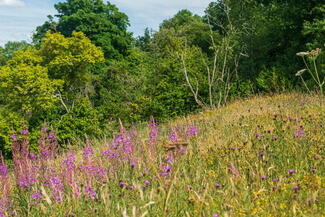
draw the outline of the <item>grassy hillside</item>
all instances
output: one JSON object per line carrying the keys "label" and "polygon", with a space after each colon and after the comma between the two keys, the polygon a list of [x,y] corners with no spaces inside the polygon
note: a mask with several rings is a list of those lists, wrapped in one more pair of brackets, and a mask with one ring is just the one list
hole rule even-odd
{"label": "grassy hillside", "polygon": [[27,141],[24,134],[13,138],[15,168],[14,173],[8,173],[4,164],[0,168],[0,193],[2,197],[0,204],[0,215],[9,216],[165,216],[289,216],[325,216],[325,168],[324,164],[325,128],[325,111],[317,96],[297,94],[285,94],[272,96],[263,96],[237,101],[225,107],[178,119],[169,123],[157,126],[152,120],[147,128],[138,131],[131,129],[127,130],[122,127],[113,139],[102,141],[87,141],[83,151],[70,151],[57,157],[55,135],[44,128],[40,142],[41,154],[34,156],[27,152]]}

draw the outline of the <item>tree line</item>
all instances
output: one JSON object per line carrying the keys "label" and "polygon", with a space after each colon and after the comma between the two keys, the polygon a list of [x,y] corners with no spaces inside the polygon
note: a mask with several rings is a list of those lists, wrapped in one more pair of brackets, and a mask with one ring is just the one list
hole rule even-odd
{"label": "tree line", "polygon": [[316,88],[312,73],[296,76],[296,72],[314,61],[315,70],[320,82],[324,79],[324,56],[321,51],[315,56],[302,60],[296,53],[325,47],[325,3],[321,0],[298,1],[294,0],[222,0],[211,2],[206,8],[204,16],[198,16],[187,10],[182,10],[169,19],[162,21],[157,32],[147,28],[142,36],[136,37],[128,31],[129,23],[128,16],[111,3],[100,0],[68,0],[54,5],[57,14],[48,16],[48,20],[42,25],[36,28],[32,38],[32,43],[23,42],[9,42],[0,48],[0,149],[9,157],[11,146],[10,136],[25,128],[29,128],[31,141],[36,142],[41,126],[45,124],[56,130],[59,142],[64,146],[76,138],[84,139],[90,136],[100,136],[114,129],[119,118],[128,124],[146,120],[153,115],[159,122],[196,111],[220,107],[232,99],[262,92],[279,92],[305,88],[312,90]]}

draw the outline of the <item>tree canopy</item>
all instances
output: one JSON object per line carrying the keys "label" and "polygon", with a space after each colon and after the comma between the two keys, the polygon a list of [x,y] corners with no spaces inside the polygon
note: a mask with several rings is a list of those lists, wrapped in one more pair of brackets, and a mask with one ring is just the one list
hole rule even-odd
{"label": "tree canopy", "polygon": [[49,17],[49,21],[45,22],[42,26],[37,27],[34,36],[34,41],[40,41],[47,31],[50,30],[53,32],[59,32],[66,37],[72,36],[73,32],[82,32],[97,46],[102,48],[107,59],[119,59],[128,54],[128,49],[130,48],[132,37],[131,33],[127,32],[127,28],[129,25],[129,21],[127,15],[119,11],[117,7],[109,2],[105,3],[101,0],[68,0],[65,2],[60,2],[54,5],[54,6],[58,13],[54,16],[59,20],[55,21],[53,17]]}

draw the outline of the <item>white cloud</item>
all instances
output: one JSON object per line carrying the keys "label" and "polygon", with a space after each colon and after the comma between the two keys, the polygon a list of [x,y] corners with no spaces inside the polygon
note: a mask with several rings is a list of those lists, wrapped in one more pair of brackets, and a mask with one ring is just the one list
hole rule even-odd
{"label": "white cloud", "polygon": [[0,6],[24,6],[25,4],[23,1],[19,0],[0,0]]}

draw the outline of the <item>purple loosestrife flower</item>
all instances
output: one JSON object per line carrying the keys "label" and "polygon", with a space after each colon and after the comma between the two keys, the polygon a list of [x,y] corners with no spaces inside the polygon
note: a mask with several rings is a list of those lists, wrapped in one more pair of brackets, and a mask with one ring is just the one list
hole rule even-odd
{"label": "purple loosestrife flower", "polygon": [[23,135],[28,135],[29,132],[28,129],[24,129],[22,130],[21,130],[20,134]]}
{"label": "purple loosestrife flower", "polygon": [[151,119],[148,125],[149,127],[149,136],[148,147],[148,151],[149,159],[152,161],[156,160],[155,159],[156,150],[156,146],[158,139],[158,128],[153,117],[151,117]]}
{"label": "purple loosestrife flower", "polygon": [[179,148],[179,152],[182,154],[185,154],[186,152],[186,150],[184,146],[180,146]]}
{"label": "purple loosestrife flower", "polygon": [[47,159],[49,155],[49,150],[41,150],[40,153],[42,157],[42,158]]}
{"label": "purple loosestrife flower", "polygon": [[16,141],[18,138],[19,137],[15,135],[11,135],[10,137],[11,141]]}
{"label": "purple loosestrife flower", "polygon": [[185,134],[185,138],[186,137],[190,138],[196,136],[198,131],[196,127],[194,126],[190,127],[187,127]]}
{"label": "purple loosestrife flower", "polygon": [[6,166],[4,165],[0,165],[0,176],[7,176],[8,172],[8,170]]}
{"label": "purple loosestrife flower", "polygon": [[166,177],[170,177],[172,175],[170,173],[164,172],[159,173],[162,175],[160,176]]}
{"label": "purple loosestrife flower", "polygon": [[29,159],[33,161],[37,160],[37,155],[33,153],[29,153]]}
{"label": "purple loosestrife flower", "polygon": [[170,166],[164,166],[164,170],[167,172],[170,172],[172,169],[172,167]]}
{"label": "purple loosestrife flower", "polygon": [[171,173],[172,167],[168,165],[166,165],[162,167],[162,172],[160,172],[160,175],[164,177],[170,177],[171,175]]}
{"label": "purple loosestrife flower", "polygon": [[52,142],[56,141],[57,139],[55,134],[53,130],[52,130],[48,137]]}
{"label": "purple loosestrife flower", "polygon": [[64,165],[68,170],[72,170],[76,168],[75,161],[76,159],[74,154],[73,153],[71,154],[65,159],[61,165]]}
{"label": "purple loosestrife flower", "polygon": [[108,149],[104,151],[103,150],[102,154],[108,156],[109,156],[111,152],[110,149]]}
{"label": "purple loosestrife flower", "polygon": [[18,181],[18,186],[21,188],[25,188],[29,189],[30,186],[27,180],[23,179]]}
{"label": "purple loosestrife flower", "polygon": [[42,194],[38,192],[34,192],[32,195],[32,199],[35,200],[42,200]]}
{"label": "purple loosestrife flower", "polygon": [[86,157],[90,156],[94,154],[92,147],[88,146],[90,147],[85,147],[83,152],[83,156]]}
{"label": "purple loosestrife flower", "polygon": [[158,136],[158,130],[157,125],[154,120],[150,120],[152,121],[148,124],[150,129],[149,136],[149,143],[151,144],[155,144],[157,140]]}
{"label": "purple loosestrife flower", "polygon": [[84,190],[85,194],[89,196],[92,200],[95,200],[96,198],[96,193],[92,188],[88,187],[87,186]]}
{"label": "purple loosestrife flower", "polygon": [[52,191],[52,193],[57,203],[58,202],[62,202],[63,200],[63,195],[64,187],[62,183],[60,178],[58,177],[51,177],[48,181],[51,189]]}
{"label": "purple loosestrife flower", "polygon": [[175,131],[171,133],[168,137],[168,139],[174,141],[172,142],[177,143],[178,139],[178,136],[176,132]]}
{"label": "purple loosestrife flower", "polygon": [[48,127],[47,129],[46,125],[43,125],[41,128],[42,133],[43,132],[47,132],[48,131]]}
{"label": "purple loosestrife flower", "polygon": [[173,152],[172,154],[171,152],[167,154],[167,163],[172,164],[173,162],[174,157],[173,156]]}

